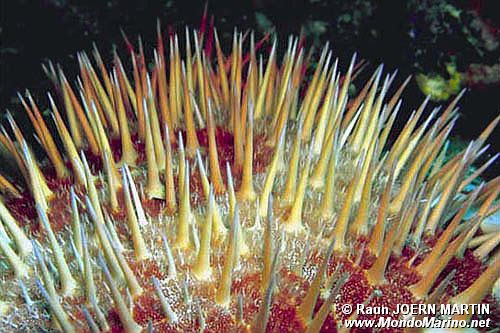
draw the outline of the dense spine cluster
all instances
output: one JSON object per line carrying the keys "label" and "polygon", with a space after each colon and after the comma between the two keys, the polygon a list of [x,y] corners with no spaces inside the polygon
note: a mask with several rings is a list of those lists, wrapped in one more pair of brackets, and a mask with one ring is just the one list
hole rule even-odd
{"label": "dense spine cluster", "polygon": [[486,228],[483,221],[498,212],[499,176],[472,189],[468,186],[498,157],[498,153],[469,175],[470,165],[488,150],[487,140],[500,120],[498,116],[466,149],[447,160],[448,139],[457,117],[458,96],[444,109],[428,110],[428,98],[410,116],[401,130],[394,128],[397,115],[405,112],[401,97],[410,77],[397,85],[396,73],[385,73],[380,65],[354,97],[348,94],[349,86],[367,65],[353,56],[345,72],[326,44],[315,62],[300,38],[290,37],[282,52],[268,34],[256,43],[253,34],[235,32],[231,52],[224,55],[215,29],[186,30],[184,37],[173,34],[164,39],[158,24],[158,42],[151,65],[147,64],[141,39],[136,47],[124,36],[129,52],[130,66],[114,51],[112,66],[106,67],[97,48],[92,51],[93,60],[84,52],[78,54],[79,76],[71,83],[58,65],[43,67],[55,88],[48,96],[49,116],[44,116],[29,92],[18,96],[32,124],[37,145],[41,146],[47,158],[39,163],[31,141],[8,112],[6,126],[1,128],[0,142],[20,172],[0,176],[0,250],[3,266],[0,296],[1,332],[22,329],[103,332],[318,332],[347,331],[341,324],[346,317],[332,305],[360,303],[393,307],[401,303],[491,303],[493,312],[498,306],[490,293],[500,273],[499,252],[500,232]]}

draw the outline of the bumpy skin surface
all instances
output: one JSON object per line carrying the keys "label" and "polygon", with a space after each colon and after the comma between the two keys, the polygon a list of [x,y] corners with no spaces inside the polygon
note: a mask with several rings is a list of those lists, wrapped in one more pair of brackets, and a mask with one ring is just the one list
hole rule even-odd
{"label": "bumpy skin surface", "polygon": [[[392,128],[397,114],[405,118],[400,99],[408,80],[395,87],[398,79],[378,67],[357,96],[348,96],[347,88],[364,67],[354,56],[348,68],[342,71],[326,45],[313,69],[302,40],[291,39],[285,52],[279,56],[275,42],[269,50],[262,50],[269,36],[256,43],[254,37],[235,33],[233,50],[224,56],[213,30],[192,33],[181,56],[177,34],[163,40],[160,29],[152,66],[147,67],[142,45],[135,47],[127,41],[132,64],[126,67],[117,54],[112,65],[106,67],[95,49],[93,63],[85,53],[78,54],[80,72],[76,86],[69,83],[61,70],[51,67],[46,71],[56,87],[50,106],[52,119],[44,118],[30,95],[20,97],[47,158],[37,161],[25,139],[12,116],[0,139],[19,169],[18,178],[0,177],[3,264],[0,303],[2,310],[1,331],[38,330],[135,332],[152,328],[153,332],[343,332],[342,320],[354,317],[334,310],[347,303],[394,308],[401,303],[489,303],[492,322],[498,322],[497,302],[490,294],[500,270],[496,248],[500,233],[481,230],[481,221],[497,211],[498,177],[468,193],[467,186],[480,172],[466,178],[465,172],[478,156],[498,121],[498,117],[467,150],[445,162],[446,140],[455,121],[457,97],[444,111],[426,109],[427,100],[410,116],[403,130]],[[379,319],[379,315],[364,315],[357,319]],[[469,209],[476,212],[472,217],[463,218]],[[56,133],[48,130],[55,123]]]}

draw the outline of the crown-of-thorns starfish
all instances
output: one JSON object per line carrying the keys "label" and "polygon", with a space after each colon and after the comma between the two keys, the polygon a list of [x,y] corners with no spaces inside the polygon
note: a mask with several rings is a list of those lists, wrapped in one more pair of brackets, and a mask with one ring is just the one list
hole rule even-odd
{"label": "crown-of-thorns starfish", "polygon": [[[312,53],[305,50],[302,39],[290,37],[283,53],[267,34],[257,43],[253,33],[234,33],[231,53],[224,54],[214,28],[163,37],[158,24],[158,42],[151,67],[147,64],[141,39],[136,48],[124,37],[129,51],[129,62],[114,53],[112,65],[106,67],[97,48],[92,51],[94,61],[84,52],[78,54],[79,76],[70,82],[58,65],[44,67],[56,90],[47,97],[51,116],[45,118],[29,92],[18,96],[33,126],[35,139],[49,158],[39,163],[27,132],[23,133],[9,113],[0,140],[19,169],[18,179],[0,175],[0,247],[4,265],[0,295],[1,331],[28,330],[156,332],[327,332],[346,330],[339,324],[348,316],[336,311],[333,304],[358,303],[394,307],[400,303],[491,303],[492,313],[497,306],[490,293],[500,273],[499,253],[500,232],[481,228],[482,221],[499,210],[500,176],[468,192],[469,185],[499,156],[495,155],[471,175],[465,174],[473,162],[489,148],[485,143],[500,119],[496,118],[467,148],[446,161],[449,134],[457,118],[458,95],[444,110],[427,110],[427,98],[411,115],[401,130],[394,129],[395,118],[403,107],[401,97],[410,77],[399,84],[395,73],[385,74],[380,65],[355,97],[348,96],[348,88],[364,66],[354,55],[348,66],[342,66],[326,44],[312,69]],[[373,318],[377,315],[359,315],[360,319]]]}

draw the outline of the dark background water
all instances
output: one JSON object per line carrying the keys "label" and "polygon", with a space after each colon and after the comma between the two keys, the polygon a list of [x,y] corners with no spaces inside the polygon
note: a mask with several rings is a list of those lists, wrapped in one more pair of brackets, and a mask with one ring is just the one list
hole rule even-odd
{"label": "dark background water", "polygon": [[[400,82],[409,74],[439,75],[447,79],[446,65],[452,63],[464,77],[463,85],[469,90],[460,104],[461,115],[453,134],[456,141],[473,139],[500,111],[500,78],[499,31],[500,13],[493,9],[496,0],[447,1],[443,0],[374,1],[364,0],[250,0],[236,1],[210,1],[208,5],[208,15],[213,15],[216,27],[227,47],[234,27],[257,30],[261,34],[268,29],[274,29],[283,42],[289,34],[306,33],[308,43],[318,45],[330,41],[335,54],[345,66],[348,58],[356,51],[374,67],[379,63],[384,63],[387,70],[399,69]],[[141,34],[148,53],[156,45],[155,36],[156,18],[160,19],[165,28],[170,24],[174,30],[181,31],[185,24],[195,28],[199,27],[206,1],[166,1],[98,0],[82,1],[60,0],[3,0],[1,6],[0,39],[0,115],[7,109],[15,113],[23,113],[15,94],[28,88],[42,105],[46,105],[46,93],[50,87],[40,65],[50,59],[62,65],[70,79],[78,72],[75,53],[81,50],[91,50],[93,41],[97,44],[103,56],[109,59],[113,45],[124,51],[123,39],[120,34],[120,26],[132,40]],[[425,98],[414,79],[404,94],[404,109],[408,113]],[[500,130],[497,129],[491,139],[490,155],[500,151]],[[487,172],[489,177],[498,175],[500,170],[498,163]],[[481,65],[480,74],[470,75],[471,65]]]}

